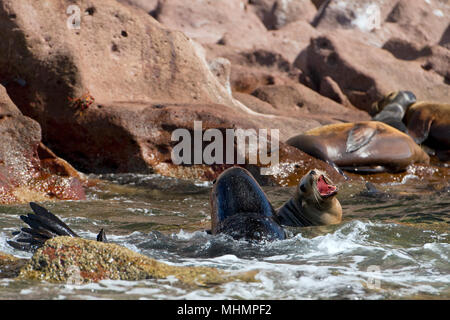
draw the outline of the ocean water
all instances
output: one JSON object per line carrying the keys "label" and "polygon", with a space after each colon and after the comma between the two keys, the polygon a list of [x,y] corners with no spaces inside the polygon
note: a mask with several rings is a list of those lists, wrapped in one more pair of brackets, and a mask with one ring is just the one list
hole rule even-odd
{"label": "ocean water", "polygon": [[[412,170],[392,182],[374,183],[381,193],[373,194],[366,192],[364,178],[339,185],[338,198],[343,206],[344,220],[340,225],[320,227],[288,228],[288,240],[258,243],[233,240],[225,235],[213,236],[204,231],[210,227],[209,195],[212,184],[186,181],[154,175],[116,174],[89,177],[102,180],[88,190],[88,201],[49,202],[42,204],[61,218],[82,237],[94,239],[100,229],[105,228],[110,241],[171,265],[216,267],[230,273],[257,270],[257,282],[249,283],[238,281],[210,287],[189,287],[172,277],[160,280],[130,281],[105,280],[85,285],[59,284],[9,279],[0,279],[0,299],[450,299],[450,293],[450,190],[447,175],[431,181],[420,177]],[[28,205],[0,205],[0,251],[20,257],[31,257],[31,254],[15,250],[6,243],[12,232],[23,225],[18,215],[30,212]],[[291,197],[294,187],[263,187],[275,208]]]}

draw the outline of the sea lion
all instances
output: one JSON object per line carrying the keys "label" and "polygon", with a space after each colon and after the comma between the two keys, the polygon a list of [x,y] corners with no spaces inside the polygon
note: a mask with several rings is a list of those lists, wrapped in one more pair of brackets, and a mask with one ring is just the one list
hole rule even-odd
{"label": "sea lion", "polygon": [[310,171],[301,179],[299,184],[296,188],[294,196],[281,207],[277,211],[277,217],[282,225],[300,227],[336,224],[340,223],[342,219],[342,207],[336,197],[337,191],[337,187],[333,185],[326,173],[316,169]]}
{"label": "sea lion", "polygon": [[[13,232],[14,238],[7,241],[8,244],[17,249],[24,251],[34,251],[43,245],[47,239],[59,236],[80,237],[73,231],[67,225],[51,212],[39,205],[33,202],[30,202],[30,206],[34,213],[30,213],[26,216],[22,215],[20,217],[30,228],[22,228],[21,231]],[[106,242],[106,234],[102,228],[97,237],[97,241]]]}
{"label": "sea lion", "polygon": [[403,119],[408,109],[412,104],[416,102],[416,96],[412,92],[408,91],[395,91],[397,92],[392,92],[387,95],[382,99],[372,105],[372,112],[377,114],[371,119],[374,121],[379,121],[387,124],[405,133],[409,133],[408,132],[407,128],[403,122]]}
{"label": "sea lion", "polygon": [[238,167],[233,167],[224,171],[216,180],[213,186],[210,197],[211,211],[211,232],[213,235],[221,233],[227,234],[231,236],[235,239],[260,240],[265,239],[270,240],[281,239],[285,239],[286,235],[276,218],[275,211],[260,186],[250,173],[245,169]]}
{"label": "sea lion", "polygon": [[415,142],[419,144],[424,144],[436,151],[436,154],[441,161],[450,161],[450,104],[428,102],[422,101],[424,102],[418,102],[409,107],[404,118],[408,132]]}
{"label": "sea lion", "polygon": [[286,143],[297,148],[310,155],[347,171],[356,171],[362,173],[383,172],[387,171],[394,172],[404,171],[408,165],[415,163],[429,163],[429,157],[408,135],[384,123],[376,121],[365,121],[354,123],[344,123],[328,125],[313,129],[302,134],[289,138]]}

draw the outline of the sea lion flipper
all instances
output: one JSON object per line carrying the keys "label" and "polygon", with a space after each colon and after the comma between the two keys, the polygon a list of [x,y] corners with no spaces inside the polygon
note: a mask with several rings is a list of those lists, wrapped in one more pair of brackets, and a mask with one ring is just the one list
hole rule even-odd
{"label": "sea lion flipper", "polygon": [[96,240],[99,242],[108,242],[106,235],[106,233],[103,228],[102,228],[98,234]]}
{"label": "sea lion flipper", "polygon": [[26,228],[22,228],[20,232],[13,232],[13,239],[7,241],[8,244],[17,249],[27,251],[33,251],[42,246],[48,239],[59,236],[65,236],[78,237],[78,235],[74,232],[63,222],[57,217],[46,209],[31,201],[30,206],[34,213],[30,213],[26,215],[21,215],[20,218],[30,227]]}
{"label": "sea lion flipper", "polygon": [[78,235],[65,224],[65,223],[52,213],[43,207],[33,202],[30,202],[30,206],[34,213],[36,218],[40,221],[41,227],[48,230],[53,232],[60,236],[65,236],[78,237]]}
{"label": "sea lion flipper", "polygon": [[370,142],[372,138],[376,133],[377,129],[372,127],[365,124],[356,124],[350,131],[347,138],[346,145],[346,152],[349,153],[354,152],[366,145]]}

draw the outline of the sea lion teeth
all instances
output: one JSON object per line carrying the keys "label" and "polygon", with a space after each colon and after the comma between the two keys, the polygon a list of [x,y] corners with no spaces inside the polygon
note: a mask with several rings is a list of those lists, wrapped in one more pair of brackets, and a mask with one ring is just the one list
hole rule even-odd
{"label": "sea lion teeth", "polygon": [[323,175],[321,175],[317,181],[317,187],[319,192],[322,197],[329,197],[329,196],[337,194],[337,187],[333,185],[328,183]]}
{"label": "sea lion teeth", "polygon": [[302,227],[335,224],[340,223],[342,219],[342,208],[336,197],[337,193],[337,187],[332,184],[326,173],[316,169],[312,170],[301,179],[293,197],[277,210],[277,217],[281,225]]}

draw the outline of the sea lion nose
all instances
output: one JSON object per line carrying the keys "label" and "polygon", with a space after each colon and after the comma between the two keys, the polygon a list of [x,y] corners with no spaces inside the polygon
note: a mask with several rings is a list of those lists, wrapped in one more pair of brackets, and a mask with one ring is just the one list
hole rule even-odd
{"label": "sea lion nose", "polygon": [[316,175],[316,171],[315,170],[311,170],[310,173],[312,175]]}
{"label": "sea lion nose", "polygon": [[403,91],[403,92],[406,96],[408,100],[409,103],[411,104],[416,102],[416,96],[410,91]]}

